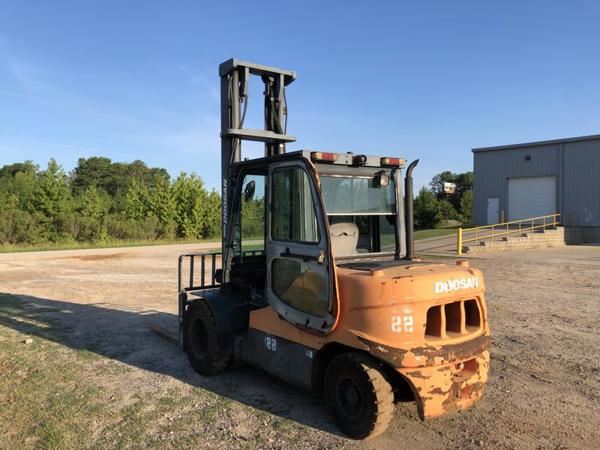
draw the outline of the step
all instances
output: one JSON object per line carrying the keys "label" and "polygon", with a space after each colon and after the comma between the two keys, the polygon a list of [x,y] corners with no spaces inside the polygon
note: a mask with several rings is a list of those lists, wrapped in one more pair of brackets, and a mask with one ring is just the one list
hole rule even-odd
{"label": "step", "polygon": [[466,253],[472,253],[501,250],[510,250],[527,249],[565,246],[567,240],[573,240],[573,234],[571,230],[566,230],[561,225],[557,227],[525,231],[519,234],[517,230],[512,230],[515,234],[496,238],[495,240],[484,240],[480,241],[476,244],[464,246],[462,250]]}
{"label": "step", "polygon": [[496,242],[491,245],[483,245],[463,246],[463,253],[478,253],[494,251],[505,251],[531,249],[546,248],[567,246],[564,242],[525,242],[521,243],[501,242]]}

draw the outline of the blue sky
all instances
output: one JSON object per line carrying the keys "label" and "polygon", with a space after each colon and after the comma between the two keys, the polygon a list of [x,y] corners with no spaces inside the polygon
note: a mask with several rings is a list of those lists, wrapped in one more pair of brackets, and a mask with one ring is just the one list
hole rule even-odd
{"label": "blue sky", "polygon": [[[299,139],[288,149],[309,148],[420,158],[422,162],[415,174],[417,185],[425,185],[434,174],[444,170],[463,171],[472,169],[472,147],[600,133],[600,1],[554,1],[274,2],[254,2],[148,1],[29,1],[3,0],[0,4],[0,165],[30,159],[43,166],[51,156],[70,171],[79,157],[102,155],[118,161],[145,160],[149,165],[165,167],[174,177],[180,170],[199,173],[211,188],[219,185],[219,109],[217,64],[232,57],[297,70],[297,80],[288,88],[289,116],[288,131]],[[247,125],[260,126],[260,99],[250,110]],[[252,147],[248,154],[257,154],[261,149]],[[255,100],[261,90],[251,90]]]}

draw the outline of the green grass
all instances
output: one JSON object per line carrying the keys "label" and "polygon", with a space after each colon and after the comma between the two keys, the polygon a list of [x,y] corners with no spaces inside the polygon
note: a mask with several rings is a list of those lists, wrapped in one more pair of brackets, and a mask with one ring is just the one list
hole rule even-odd
{"label": "green grass", "polygon": [[[260,448],[266,445],[265,430],[280,429],[286,433],[277,437],[282,448],[288,448],[298,439],[303,441],[312,435],[311,429],[286,419],[242,405],[226,396],[219,395],[195,384],[204,384],[203,379],[193,378],[194,383],[179,383],[170,376],[148,379],[140,368],[115,361],[95,351],[96,342],[78,341],[75,349],[69,345],[68,330],[52,309],[32,308],[18,296],[0,294],[0,449],[143,448],[212,448],[219,441],[223,448]],[[233,416],[238,422],[250,420],[257,425],[247,438],[240,440],[230,430]],[[29,336],[34,340],[29,344],[23,343]],[[179,351],[173,346],[173,354]]]}
{"label": "green grass", "polygon": [[128,247],[149,246],[182,244],[194,244],[216,242],[220,242],[221,238],[214,238],[216,239],[198,240],[172,239],[150,240],[111,240],[95,242],[77,242],[51,243],[20,245],[0,244],[0,253],[32,252],[37,251],[47,251],[64,250],[87,249],[111,248]]}
{"label": "green grass", "polygon": [[[154,246],[180,244],[188,244],[217,243],[221,242],[220,237],[215,239],[199,240],[171,239],[149,240],[111,240],[95,242],[77,242],[51,243],[20,245],[0,244],[0,253],[13,253],[43,251],[113,248],[127,247]],[[415,240],[444,236],[456,233],[457,227],[449,227],[415,231]],[[265,247],[261,244],[243,244],[244,251],[255,250],[259,250]],[[245,241],[259,239],[260,238],[244,238]]]}
{"label": "green grass", "polygon": [[[161,392],[135,387],[123,391],[116,386],[128,386],[123,381],[131,376],[131,369],[125,372],[101,370],[107,365],[107,358],[86,350],[74,349],[60,343],[61,326],[59,321],[50,320],[40,315],[39,310],[31,311],[18,297],[0,294],[0,373],[7,375],[0,377],[0,448],[26,448],[63,449],[84,447],[101,448],[140,448],[165,446],[163,441],[156,436],[160,433],[186,435],[189,422],[211,424],[222,414],[227,414],[229,401],[196,388],[192,394],[182,392],[180,385]],[[24,327],[22,321],[33,316],[43,322],[51,322],[52,326],[43,332],[39,329]],[[207,397],[212,403],[210,414],[200,408],[193,409],[193,403],[206,402]],[[186,415],[186,421],[169,421],[165,417],[177,413]],[[189,445],[203,447],[197,436],[193,436]],[[33,338],[32,344],[23,344],[26,337]]]}
{"label": "green grass", "polygon": [[425,239],[429,238],[438,237],[455,234],[458,227],[449,227],[447,228],[437,228],[433,229],[419,230],[415,231],[415,240]]}

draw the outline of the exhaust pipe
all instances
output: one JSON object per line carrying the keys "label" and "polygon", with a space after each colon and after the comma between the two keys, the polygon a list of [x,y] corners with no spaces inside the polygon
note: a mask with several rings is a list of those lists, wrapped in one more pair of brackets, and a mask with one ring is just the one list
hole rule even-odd
{"label": "exhaust pipe", "polygon": [[405,260],[411,260],[414,258],[414,231],[413,208],[413,183],[412,172],[419,162],[418,158],[408,166],[405,178],[405,222],[406,244],[406,253]]}

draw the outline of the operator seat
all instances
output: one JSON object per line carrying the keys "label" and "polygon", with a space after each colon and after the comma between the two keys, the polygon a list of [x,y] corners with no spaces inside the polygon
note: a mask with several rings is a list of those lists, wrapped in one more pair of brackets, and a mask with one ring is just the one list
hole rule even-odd
{"label": "operator seat", "polygon": [[357,225],[352,222],[345,222],[339,223],[330,224],[330,232],[332,251],[334,256],[343,256],[352,255],[357,253],[357,246],[359,235],[359,230]]}

